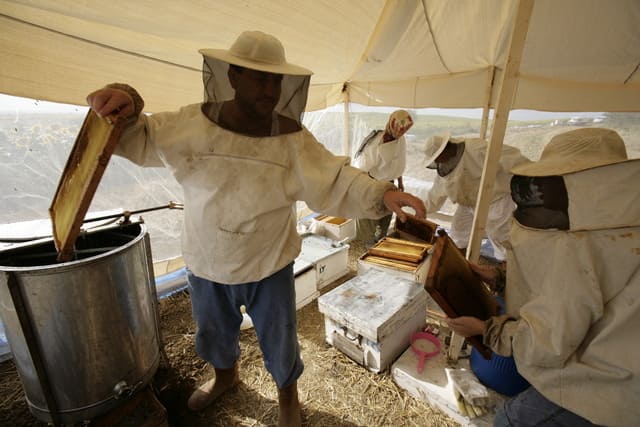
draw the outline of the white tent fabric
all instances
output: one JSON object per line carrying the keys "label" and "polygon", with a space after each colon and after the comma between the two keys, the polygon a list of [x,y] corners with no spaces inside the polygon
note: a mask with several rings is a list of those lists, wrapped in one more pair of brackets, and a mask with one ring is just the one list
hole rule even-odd
{"label": "white tent fabric", "polygon": [[[227,48],[242,30],[257,29],[276,35],[285,45],[288,60],[314,70],[307,110],[315,110],[346,101],[378,106],[464,108],[495,107],[501,71],[506,62],[517,0],[370,0],[354,1],[332,0],[225,0],[182,2],[165,0],[111,1],[40,0],[0,2],[0,93],[84,105],[86,93],[113,81],[126,82],[137,88],[145,98],[148,111],[172,110],[203,98],[199,47]],[[556,111],[640,111],[640,0],[535,0],[511,108]]]}

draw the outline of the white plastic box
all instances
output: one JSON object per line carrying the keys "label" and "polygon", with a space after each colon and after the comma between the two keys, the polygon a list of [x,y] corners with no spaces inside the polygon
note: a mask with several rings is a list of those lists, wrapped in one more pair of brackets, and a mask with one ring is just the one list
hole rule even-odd
{"label": "white plastic box", "polygon": [[313,264],[300,258],[297,258],[294,263],[295,288],[296,294],[296,309],[298,310],[305,306],[317,298],[320,293],[317,289],[316,282],[316,272]]}
{"label": "white plastic box", "polygon": [[[418,358],[411,349],[407,349],[392,366],[391,373],[394,382],[400,387],[416,398],[440,409],[460,425],[464,427],[489,427],[493,426],[494,411],[492,410],[482,416],[471,419],[459,412],[452,382],[446,372],[446,368],[452,366],[446,355],[444,344],[440,354],[425,361],[422,372],[418,372]],[[454,368],[470,370],[469,359],[459,359]],[[504,400],[503,396],[490,390],[491,394],[498,403]]]}
{"label": "white plastic box", "polygon": [[327,342],[341,351],[358,363],[375,372],[384,371],[409,345],[411,335],[425,326],[427,294],[422,285],[377,269],[373,269],[353,278],[318,298],[319,311],[325,315],[325,337]]}
{"label": "white plastic box", "polygon": [[314,265],[316,276],[316,288],[319,290],[348,273],[349,272],[348,259],[348,253],[349,245],[325,237],[312,234],[309,234],[303,237],[301,253],[299,254],[298,259],[306,261]]}
{"label": "white plastic box", "polygon": [[353,240],[356,235],[356,224],[354,220],[346,218],[324,215],[320,215],[313,218],[312,229],[315,230],[315,233],[329,238],[334,240],[347,242]]}

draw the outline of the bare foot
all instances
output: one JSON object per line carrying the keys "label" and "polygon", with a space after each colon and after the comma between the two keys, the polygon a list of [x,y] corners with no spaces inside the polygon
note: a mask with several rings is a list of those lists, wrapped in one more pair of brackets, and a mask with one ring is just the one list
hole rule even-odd
{"label": "bare foot", "polygon": [[297,382],[294,382],[293,384],[278,390],[279,404],[279,414],[278,427],[300,427],[302,423],[301,416],[301,406],[298,398],[297,389]]}
{"label": "bare foot", "polygon": [[208,381],[197,388],[191,395],[187,403],[188,408],[192,411],[201,411],[210,405],[221,395],[226,391],[232,389],[240,383],[237,363],[233,368],[227,369],[215,369],[216,374],[215,378]]}

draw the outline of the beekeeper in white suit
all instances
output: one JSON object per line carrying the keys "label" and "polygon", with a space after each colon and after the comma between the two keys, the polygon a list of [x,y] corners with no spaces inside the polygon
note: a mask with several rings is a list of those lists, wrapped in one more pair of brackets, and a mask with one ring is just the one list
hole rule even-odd
{"label": "beekeeper in white suit", "polygon": [[[397,188],[404,192],[403,175],[406,165],[406,143],[404,135],[413,125],[413,120],[410,114],[404,110],[396,110],[390,115],[384,130],[374,130],[365,138],[355,154],[353,160],[354,166],[367,172],[372,177],[378,180],[392,182],[397,179]],[[356,222],[357,232],[357,239],[364,241],[367,246],[371,246],[381,238],[387,235],[388,228],[392,219],[391,214],[378,219],[358,218]]]}
{"label": "beekeeper in white suit", "polygon": [[[458,205],[454,214],[449,235],[457,246],[462,249],[468,246],[488,142],[479,138],[451,138],[447,133],[440,136],[433,136],[428,139],[425,147],[426,167],[437,170],[437,175],[425,201],[427,212],[436,212],[442,207],[447,199]],[[485,229],[488,238],[493,246],[494,258],[502,262],[505,258],[504,243],[507,239],[511,214],[515,207],[510,195],[510,167],[529,161],[517,148],[503,145],[499,166],[494,183],[492,197]]]}
{"label": "beekeeper in white suit", "polygon": [[[514,356],[519,373],[530,382],[531,387],[508,401],[496,413],[495,426],[535,425],[540,426],[637,426],[640,419],[640,349],[637,328],[640,323],[640,176],[640,159],[628,160],[623,141],[615,131],[598,128],[584,128],[557,135],[546,146],[538,162],[513,168],[513,196],[518,205],[510,233],[506,278],[506,314],[484,321],[471,317],[461,317],[447,321],[452,329],[464,336],[483,334],[483,342],[502,356]],[[475,265],[471,265],[487,283],[496,280],[497,272]]]}
{"label": "beekeeper in white suit", "polygon": [[184,190],[183,256],[188,268],[187,278],[196,328],[195,340],[197,353],[214,367],[215,377],[198,387],[186,403],[189,409],[200,412],[239,383],[240,329],[243,318],[240,307],[244,305],[253,322],[265,363],[278,388],[279,426],[300,426],[301,412],[296,383],[304,367],[297,338],[295,286],[293,264],[301,249],[301,239],[296,230],[296,201],[301,200],[316,211],[340,216],[377,218],[395,212],[402,222],[406,216],[401,207],[410,206],[424,218],[424,204],[416,197],[400,191],[392,183],[377,181],[350,165],[348,158],[335,156],[322,146],[302,124],[311,74],[310,70],[287,62],[282,44],[275,36],[258,31],[244,31],[228,49],[202,49],[205,101],[185,106],[178,111],[142,115],[143,99],[135,89],[125,84],[111,84],[88,95],[89,106],[101,116],[116,114],[128,121],[115,152],[140,165],[169,168]]}

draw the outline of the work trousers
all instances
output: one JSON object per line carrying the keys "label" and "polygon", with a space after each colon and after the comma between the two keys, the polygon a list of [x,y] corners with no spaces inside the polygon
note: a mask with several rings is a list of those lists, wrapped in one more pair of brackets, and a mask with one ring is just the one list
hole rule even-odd
{"label": "work trousers", "polygon": [[220,284],[195,276],[189,270],[187,274],[193,315],[197,327],[196,338],[196,350],[198,355],[218,369],[228,369],[233,367],[240,355],[239,338],[241,325],[243,318],[240,307],[245,306],[247,314],[251,317],[263,356],[265,367],[275,380],[278,388],[286,387],[298,379],[305,368],[301,359],[297,335],[295,286],[293,270],[293,263],[268,277],[257,282],[233,285]]}
{"label": "work trousers", "polygon": [[504,402],[504,404],[498,407],[494,419],[494,427],[591,427],[598,426],[574,413],[563,408],[548,400],[533,387],[529,388],[512,398]]}

